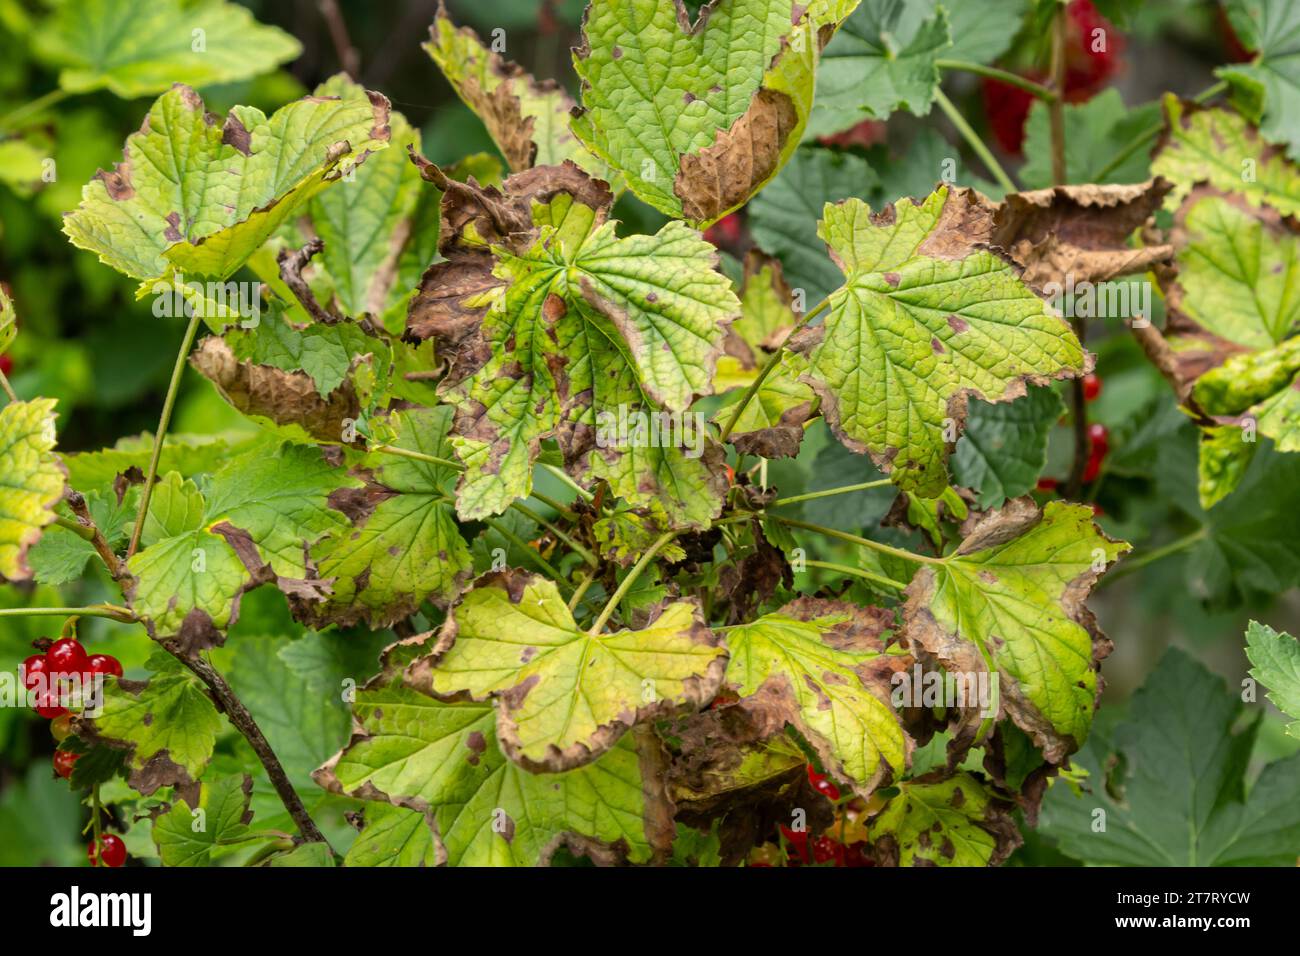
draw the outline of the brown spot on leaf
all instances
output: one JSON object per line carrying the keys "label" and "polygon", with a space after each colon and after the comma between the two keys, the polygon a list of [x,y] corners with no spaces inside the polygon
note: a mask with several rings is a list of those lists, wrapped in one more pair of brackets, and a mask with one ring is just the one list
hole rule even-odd
{"label": "brown spot on leaf", "polygon": [[682,156],[674,184],[674,193],[681,201],[684,218],[696,222],[711,221],[747,199],[757,187],[776,172],[783,147],[797,125],[798,119],[794,104],[785,93],[761,88],[747,111],[728,129],[719,133],[713,144],[698,152]]}
{"label": "brown spot on leaf", "polygon": [[251,155],[251,136],[249,131],[232,112],[227,118],[223,128],[222,144],[231,146],[241,153],[246,156]]}

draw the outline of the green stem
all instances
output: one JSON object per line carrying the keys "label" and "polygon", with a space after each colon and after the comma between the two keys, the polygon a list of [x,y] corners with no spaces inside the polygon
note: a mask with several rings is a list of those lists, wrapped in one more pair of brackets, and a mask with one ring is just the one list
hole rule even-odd
{"label": "green stem", "polygon": [[[1144,129],[1118,153],[1093,177],[1095,181],[1102,182],[1111,174],[1120,167],[1163,129],[1165,124],[1161,122]],[[1192,98],[1193,102],[1200,104],[1227,90],[1227,82],[1219,82],[1207,88]]]}
{"label": "green stem", "polygon": [[572,489],[577,495],[587,502],[591,502],[594,498],[593,494],[580,486],[565,472],[561,469],[555,466],[544,463],[539,463],[540,467],[552,474],[552,475]]}
{"label": "green stem", "polygon": [[811,492],[775,500],[769,507],[791,504],[886,486],[892,484],[891,479],[882,479],[873,481]]}
{"label": "green stem", "polygon": [[17,108],[0,119],[0,129],[12,129],[25,120],[60,102],[71,94],[61,88],[57,88],[48,93]]}
{"label": "green stem", "polygon": [[156,433],[148,471],[145,476],[139,509],[126,555],[127,561],[135,553],[139,545],[160,460],[162,450],[187,360],[202,317],[197,309],[191,318],[175,363]]}
{"label": "green stem", "polygon": [[855,567],[824,561],[805,559],[804,564],[809,567],[819,568],[857,577],[901,591],[908,586],[894,579]]}
{"label": "green stem", "polygon": [[100,796],[98,782],[92,786],[92,825],[93,831],[94,861],[92,865],[96,867],[100,865],[99,857],[101,850],[101,839],[102,833]]}
{"label": "green stem", "polygon": [[618,605],[660,550],[676,536],[678,532],[670,531],[661,535],[641,557],[620,584],[587,632],[592,635],[599,634],[614,612]]}
{"label": "green stem", "polygon": [[498,521],[489,518],[484,520],[485,524],[492,528],[532,558],[553,581],[561,583],[564,579],[560,572],[538,552],[507,527]]}
{"label": "green stem", "polygon": [[599,563],[591,552],[554,524],[521,502],[516,501],[512,503],[510,507],[525,517],[544,527],[572,549],[575,553],[579,554],[587,565],[594,568]]}
{"label": "green stem", "polygon": [[531,491],[530,496],[555,511],[566,519],[571,521],[576,520],[576,514],[561,502],[557,500],[539,492],[535,489]]}
{"label": "green stem", "polygon": [[386,444],[372,446],[369,450],[373,452],[401,457],[449,468],[461,472],[466,470],[465,466],[459,462],[422,453]]}
{"label": "green stem", "polygon": [[730,417],[720,436],[720,442],[725,442],[733,430],[745,408],[757,393],[766,379],[779,362],[786,346],[792,336],[829,306],[829,296],[802,316],[789,331],[778,348],[772,354],[736,404]]}
{"label": "green stem", "polygon": [[140,619],[128,608],[107,604],[101,604],[84,607],[46,607],[24,608],[0,608],[0,617],[22,617],[26,616],[43,617],[63,617],[76,616],[105,618],[124,623],[136,623]]}
{"label": "green stem", "polygon": [[936,88],[935,100],[960,134],[991,174],[1007,192],[1017,192],[1018,188],[979,136],[944,93]]}
{"label": "green stem", "polygon": [[966,72],[998,80],[1006,84],[1016,87],[1032,94],[1036,97],[1050,103],[1056,99],[1057,95],[1052,89],[1017,74],[994,67],[968,61],[947,59],[939,59],[934,63],[940,70],[952,70]]}
{"label": "green stem", "polygon": [[95,536],[94,530],[61,515],[56,515],[54,519],[55,524],[75,534],[88,542],[94,541]]}
{"label": "green stem", "polygon": [[1053,88],[1058,95],[1049,105],[1049,120],[1052,176],[1054,185],[1065,185],[1067,178],[1067,170],[1065,150],[1064,105],[1063,97],[1065,88],[1066,62],[1069,23],[1066,7],[1062,5],[1057,7],[1052,24],[1051,71]]}
{"label": "green stem", "polygon": [[1117,568],[1108,574],[1098,582],[1098,588],[1135,572],[1146,566],[1188,549],[1206,538],[1208,534],[1207,528],[1203,526],[1197,530],[1167,544],[1136,555],[1131,558],[1122,560]]}
{"label": "green stem", "polygon": [[568,603],[569,612],[575,612],[586,593],[593,583],[595,579],[597,571],[597,567],[593,567],[588,570],[586,575],[579,585]]}
{"label": "green stem", "polygon": [[0,370],[0,386],[10,402],[17,402],[21,400],[18,397],[4,373]]}
{"label": "green stem", "polygon": [[841,540],[915,563],[941,565],[946,562],[942,559],[914,553],[842,531],[776,515],[770,515],[773,519],[789,527],[798,528]]}

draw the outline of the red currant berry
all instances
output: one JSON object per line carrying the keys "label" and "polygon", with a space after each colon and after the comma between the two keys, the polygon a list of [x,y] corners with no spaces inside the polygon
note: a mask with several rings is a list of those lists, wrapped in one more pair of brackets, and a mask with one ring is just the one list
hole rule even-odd
{"label": "red currant berry", "polygon": [[11,356],[7,355],[0,355],[0,372],[6,376],[11,375],[13,370],[13,361]]}
{"label": "red currant berry", "polygon": [[1088,426],[1087,434],[1093,454],[1100,452],[1103,456],[1108,450],[1108,441],[1109,435],[1107,427],[1099,423],[1093,423]]}
{"label": "red currant berry", "polygon": [[41,675],[47,673],[48,663],[45,655],[31,655],[21,664],[24,688],[31,690],[41,682]]}
{"label": "red currant berry", "polygon": [[822,836],[813,841],[812,852],[814,861],[818,863],[832,863],[836,866],[843,866],[845,859],[844,853],[845,849],[844,845],[839,843],[828,836]]}
{"label": "red currant berry", "polygon": [[[1019,156],[1022,152],[1025,135],[1025,124],[1034,98],[1031,93],[996,79],[987,78],[982,81],[982,97],[990,125],[1001,148],[1008,153]],[[1029,78],[1038,79],[1032,73]]]}
{"label": "red currant berry", "polygon": [[851,868],[870,867],[875,865],[869,854],[869,845],[864,842],[857,842],[847,847],[845,851],[845,866]]}
{"label": "red currant berry", "polygon": [[739,216],[734,213],[724,217],[706,230],[703,236],[707,241],[715,245],[733,245],[738,242],[741,236],[741,224]]}
{"label": "red currant berry", "polygon": [[[123,841],[114,834],[105,834],[100,839],[100,860],[105,867],[114,868],[122,866],[127,857],[127,852]],[[95,847],[93,842],[87,847],[87,856],[92,866],[98,865],[95,856]]]}
{"label": "red currant berry", "polygon": [[109,674],[119,677],[123,676],[123,667],[115,657],[105,654],[95,654],[88,657],[88,671],[93,674]]}
{"label": "red currant berry", "polygon": [[1090,402],[1096,400],[1101,393],[1102,387],[1102,383],[1100,377],[1090,372],[1083,380],[1083,392],[1085,400]]}
{"label": "red currant berry", "polygon": [[815,790],[834,802],[840,798],[840,792],[837,787],[822,774],[818,773],[813,765],[809,764],[807,768],[809,780]]}
{"label": "red currant berry", "polygon": [[1057,490],[1059,486],[1059,479],[1048,477],[1038,479],[1036,486],[1036,490],[1047,492],[1053,492]]}
{"label": "red currant berry", "polygon": [[70,713],[66,708],[58,704],[58,693],[54,689],[37,695],[33,708],[38,715],[44,718],[52,720]]}
{"label": "red currant berry", "polygon": [[63,638],[52,643],[46,654],[50,673],[62,676],[82,673],[86,671],[88,664],[88,659],[80,642],[73,638]]}
{"label": "red currant berry", "polygon": [[72,751],[60,750],[56,750],[53,756],[53,766],[54,770],[59,777],[66,779],[70,779],[74,765],[81,755]]}

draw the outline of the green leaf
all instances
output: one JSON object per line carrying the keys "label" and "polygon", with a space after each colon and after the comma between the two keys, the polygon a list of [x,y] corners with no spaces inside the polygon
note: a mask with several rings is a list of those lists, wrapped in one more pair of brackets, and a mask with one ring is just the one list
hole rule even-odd
{"label": "green leaf", "polygon": [[344,866],[369,867],[380,866],[423,867],[440,865],[439,854],[440,849],[435,832],[424,812],[377,803],[368,803],[364,811],[364,824],[359,835],[344,858]]}
{"label": "green leaf", "polygon": [[808,129],[812,135],[829,135],[851,127],[867,118],[884,119],[896,110],[905,109],[917,116],[928,115],[941,77],[935,61],[952,47],[947,10],[928,4],[899,3],[894,0],[863,0],[825,51],[817,74],[818,88],[817,103]]}
{"label": "green leaf", "polygon": [[[456,473],[451,467],[386,453],[371,454],[361,472],[368,490],[333,497],[329,503],[347,518],[311,550],[317,577],[332,582],[332,592],[322,604],[304,607],[302,616],[310,622],[348,624],[363,620],[379,628],[412,614],[426,599],[445,607],[456,595],[470,575],[472,558],[457,526],[451,502],[445,490]],[[390,422],[399,431],[393,447],[448,461],[452,456],[447,437],[452,409],[444,407],[395,413]]]}
{"label": "green leaf", "polygon": [[281,654],[298,642],[282,637],[240,635],[236,644],[233,640],[234,661],[227,674],[230,684],[253,715],[295,787],[304,793],[311,791],[311,772],[347,742],[351,720],[340,689],[322,693],[310,687],[286,665]]}
{"label": "green leaf", "polygon": [[52,16],[32,32],[37,51],[47,61],[62,67],[58,83],[67,92],[82,93],[104,88],[125,99],[159,93],[177,83],[198,87],[249,79],[297,57],[302,49],[298,41],[278,28],[259,24],[244,6],[219,0],[61,0]]}
{"label": "green leaf", "polygon": [[684,708],[697,709],[714,697],[726,665],[726,652],[705,624],[697,602],[685,599],[667,605],[647,628],[592,634],[579,628],[554,583],[537,575],[509,571],[484,575],[453,610],[430,657],[419,660],[409,669],[413,683],[441,697],[467,692],[474,700],[499,699],[498,737],[508,757],[534,772],[553,772],[586,765],[608,750],[632,725]]}
{"label": "green leaf", "polygon": [[144,293],[171,294],[172,282],[153,282],[177,271],[221,280],[233,274],[281,224],[289,221],[323,189],[343,176],[345,158],[352,164],[388,144],[389,103],[381,95],[361,93],[341,99],[306,98],[287,105],[269,117],[253,107],[235,107],[221,126],[206,112],[198,95],[190,87],[178,86],[163,94],[152,106],[143,129],[127,138],[123,163],[91,180],[83,189],[81,205],[64,219],[64,231],[76,246],[96,253],[105,264],[145,282]]}
{"label": "green leaf", "polygon": [[[1146,180],[1150,174],[1151,160],[1145,151],[1139,150],[1104,177],[1099,176],[1117,154],[1142,133],[1160,122],[1161,111],[1157,103],[1147,103],[1128,110],[1118,89],[1107,88],[1085,103],[1064,105],[1066,142],[1071,144],[1066,154],[1067,181],[1073,183],[1134,183]],[[1024,154],[1027,160],[1019,173],[1019,179],[1029,190],[1052,186],[1049,110],[1044,102],[1035,100],[1030,109],[1025,128]]]}
{"label": "green leaf", "polygon": [[1001,506],[1006,499],[1021,496],[1033,490],[1047,460],[1048,435],[1066,410],[1057,392],[1050,388],[1030,388],[1024,397],[1009,403],[993,405],[978,402],[971,408],[966,430],[956,449],[953,459],[953,475],[957,482],[978,492],[977,505],[982,509]]}
{"label": "green leaf", "polygon": [[207,626],[223,631],[233,620],[237,600],[248,581],[248,571],[227,541],[200,529],[162,540],[136,553],[128,562],[128,568],[135,580],[127,589],[128,606],[150,622],[156,634],[169,636],[179,634],[189,620],[196,631]]}
{"label": "green leaf", "polygon": [[1025,380],[1038,384],[1083,372],[1084,350],[1066,323],[1020,279],[1016,270],[988,250],[976,248],[977,231],[964,221],[973,193],[944,186],[921,203],[903,202],[893,208],[893,218],[873,219],[868,205],[855,199],[826,208],[820,232],[845,275],[845,284],[832,294],[823,325],[799,332],[797,348],[809,357],[809,381],[822,400],[822,410],[838,439],[857,452],[867,452],[901,487],[931,498],[947,486],[947,446],[964,418],[962,395],[999,403],[1022,395]]}
{"label": "green leaf", "polygon": [[147,547],[164,539],[178,536],[196,530],[202,526],[205,509],[204,499],[194,481],[183,479],[178,472],[169,472],[157,481],[150,499],[148,512],[142,529],[141,544]]}
{"label": "green leaf", "polygon": [[[162,476],[174,470],[186,478],[214,471],[232,455],[263,440],[263,436],[244,434],[201,434],[169,433],[162,449],[158,471]],[[68,482],[72,487],[88,491],[97,488],[107,490],[116,476],[134,467],[142,471],[148,466],[152,451],[153,441],[151,433],[144,433],[139,436],[129,436],[119,439],[112,448],[97,451],[68,454],[62,457],[70,475]]]}
{"label": "green leaf", "polygon": [[367,390],[383,392],[392,358],[392,350],[389,344],[378,337],[367,334],[358,324],[347,321],[330,324],[315,323],[299,329],[289,322],[284,314],[273,309],[271,314],[253,330],[230,329],[223,337],[237,359],[293,373],[301,371],[309,376],[320,398],[327,399],[346,382],[350,382],[352,390],[360,398],[366,398]]}
{"label": "green leaf", "polygon": [[53,450],[56,441],[54,399],[39,398],[26,402],[11,402],[0,409],[0,503],[0,577],[15,581],[28,579],[32,575],[26,559],[29,548],[38,541],[44,528],[54,520],[56,506],[64,493],[65,471]]}
{"label": "green leaf", "polygon": [[[625,511],[612,513],[593,522],[591,535],[598,554],[604,559],[613,561],[624,567],[630,567],[664,533],[664,529],[653,519],[635,512]],[[685,560],[686,553],[677,542],[670,542],[659,549],[658,557],[667,564]]]}
{"label": "green leaf", "polygon": [[[729,630],[725,638],[731,654],[725,681],[742,699],[742,705],[779,724],[792,723],[814,747],[831,776],[850,782],[863,798],[904,770],[912,744],[888,702],[891,666],[880,637],[881,625],[857,628],[848,605],[839,605],[843,610],[803,620],[786,613],[769,614]],[[847,641],[836,625],[850,624]]]}
{"label": "green leaf", "polygon": [[[837,202],[867,193],[878,184],[878,178],[865,160],[855,154],[806,147],[797,151],[789,164],[748,207],[748,222],[757,246],[781,259],[787,280],[792,287],[804,290],[807,307],[811,307],[840,283],[842,276],[825,254],[818,236],[818,223],[826,202]],[[932,179],[924,186],[928,190],[934,184]]]}
{"label": "green leaf", "polygon": [[131,786],[147,794],[165,785],[185,785],[199,779],[212,756],[217,735],[221,728],[221,719],[202,682],[169,655],[158,650],[150,658],[147,665],[153,673],[146,683],[113,679],[105,680],[102,711],[88,722],[94,738],[130,751]]}
{"label": "green leaf", "polygon": [[231,852],[231,846],[247,838],[252,813],[249,808],[252,786],[251,777],[227,776],[202,785],[196,806],[177,800],[168,811],[154,821],[152,833],[164,866],[213,866],[222,856]]}
{"label": "green leaf", "polygon": [[876,853],[895,865],[908,866],[986,866],[999,864],[1021,841],[1015,822],[977,778],[963,771],[948,776],[943,770],[933,774],[899,783],[899,792],[870,823],[869,832]]}
{"label": "green leaf", "polygon": [[[1246,795],[1244,777],[1259,722],[1233,733],[1242,712],[1242,702],[1214,675],[1179,650],[1171,648],[1131,702],[1128,717],[1115,729],[1113,753],[1090,746],[1074,760],[1089,773],[1089,792],[1081,797],[1059,784],[1052,786],[1044,803],[1040,827],[1068,855],[1095,865],[1145,866],[1293,866],[1300,851],[1300,804],[1293,798],[1300,784],[1300,753],[1268,765]],[[1105,829],[1096,826],[1104,811]]]}
{"label": "green leaf", "polygon": [[570,114],[577,104],[555,80],[538,81],[517,64],[488,49],[471,28],[454,26],[442,2],[430,30],[430,40],[422,45],[460,97],[481,120],[512,171],[518,172],[537,166],[558,165],[570,159],[594,176],[610,180],[609,168],[584,147],[569,128]]}
{"label": "green leaf", "polygon": [[330,504],[333,494],[359,486],[313,447],[284,443],[270,452],[251,451],[229,461],[213,475],[207,490],[205,525],[217,532],[228,526],[252,539],[261,560],[279,576],[301,578],[306,572],[306,549],[327,534],[341,534],[347,523]]}
{"label": "green leaf", "polygon": [[940,564],[923,566],[909,585],[904,613],[906,637],[937,657],[946,669],[963,675],[996,672],[1002,709],[1033,739],[1048,761],[1058,764],[1085,741],[1095,712],[1100,662],[1110,648],[1083,602],[1097,578],[1129,545],[1106,538],[1094,525],[1090,507],[1053,501],[1040,513],[1029,498],[1012,500],[1003,511],[987,513],[970,531],[960,547]]}
{"label": "green leaf", "polygon": [[1258,53],[1250,63],[1220,67],[1215,73],[1231,84],[1238,107],[1259,125],[1264,136],[1271,142],[1285,145],[1292,158],[1300,157],[1300,126],[1295,118],[1300,105],[1300,10],[1286,0],[1229,0],[1225,9],[1242,45]]}
{"label": "green leaf", "polygon": [[1236,607],[1246,602],[1260,602],[1265,594],[1278,594],[1300,583],[1300,512],[1285,505],[1295,482],[1300,481],[1300,456],[1280,453],[1260,442],[1236,491],[1207,511],[1199,506],[1195,483],[1175,481],[1175,476],[1196,474],[1196,447],[1194,441],[1166,441],[1158,461],[1161,492],[1205,528],[1204,538],[1189,552],[1185,574],[1191,591],[1212,607]]}
{"label": "green leaf", "polygon": [[[315,233],[325,242],[319,262],[332,281],[332,293],[345,314],[354,317],[370,315],[380,319],[403,304],[435,251],[438,233],[436,189],[423,185],[418,170],[410,161],[407,149],[421,150],[421,136],[398,111],[390,113],[390,148],[369,156],[338,188],[325,190],[311,203],[310,214]],[[321,85],[314,94],[351,97],[364,92],[341,74]],[[420,218],[430,205],[435,214],[426,221]],[[420,253],[413,269],[407,260],[411,253]]]}
{"label": "green leaf", "polygon": [[1251,620],[1246,632],[1246,653],[1252,664],[1251,676],[1269,688],[1268,698],[1281,710],[1295,720],[1287,726],[1289,736],[1300,737],[1300,643],[1288,633],[1275,631],[1270,627]]}
{"label": "green leaf", "polygon": [[1179,280],[1183,293],[1177,308],[1209,332],[1246,348],[1261,349],[1275,345],[1295,331],[1300,319],[1300,299],[1295,288],[1300,281],[1300,244],[1292,235],[1270,229],[1266,223],[1219,196],[1208,196],[1185,206],[1180,216],[1188,238],[1179,253]]}
{"label": "green leaf", "polygon": [[212,477],[205,502],[192,482],[183,483],[175,472],[164,477],[151,503],[147,526],[151,531],[147,546],[131,557],[128,567],[135,580],[127,587],[129,606],[145,617],[157,637],[180,634],[183,644],[198,641],[208,644],[237,617],[239,598],[245,590],[271,579],[309,605],[322,598],[318,590],[300,579],[308,576],[307,549],[327,535],[341,533],[348,524],[330,504],[335,493],[355,493],[361,483],[330,465],[316,448],[285,443],[271,450],[258,449],[231,460]]}
{"label": "green leaf", "polygon": [[445,703],[398,684],[359,690],[354,708],[360,729],[349,746],[317,773],[317,780],[329,789],[433,813],[449,864],[459,866],[531,866],[547,862],[560,843],[604,856],[623,855],[633,862],[647,863],[656,852],[665,852],[672,834],[659,778],[652,764],[644,765],[630,734],[589,766],[559,774],[532,774],[504,757],[496,741],[496,710],[488,703]]}
{"label": "green leaf", "polygon": [[287,867],[304,868],[331,868],[336,865],[334,856],[330,848],[325,844],[317,842],[303,844],[287,852],[277,854],[269,858],[264,865],[273,868]]}
{"label": "green leaf", "polygon": [[574,116],[571,129],[588,148],[623,174],[636,195],[664,213],[704,226],[743,204],[775,175],[799,144],[811,110],[816,65],[823,41],[856,6],[856,0],[819,0],[801,9],[791,0],[720,0],[693,27],[679,4],[637,0],[630,10],[618,0],[593,0],[584,19],[584,45],[575,51],[574,66],[582,82],[582,112]]}
{"label": "green leaf", "polygon": [[[1164,101],[1167,124],[1166,139],[1151,165],[1151,174],[1165,177],[1176,185],[1166,200],[1167,208],[1176,208],[1198,182],[1206,182],[1220,192],[1241,195],[1254,206],[1269,205],[1285,216],[1300,213],[1300,178],[1293,164],[1266,144],[1252,126],[1236,113],[1218,108],[1202,109],[1185,104],[1172,94],[1167,94]],[[1248,171],[1253,178],[1243,176]]]}
{"label": "green leaf", "polygon": [[1254,456],[1257,444],[1245,440],[1243,430],[1237,425],[1203,427],[1201,431],[1198,449],[1198,490],[1201,507],[1207,510],[1232,493],[1240,484],[1245,475]]}
{"label": "green leaf", "polygon": [[[558,436],[569,468],[580,481],[608,480],[614,493],[637,507],[659,506],[676,524],[704,527],[719,513],[724,489],[721,448],[711,441],[700,417],[686,412],[696,393],[708,393],[727,323],[740,312],[727,278],[715,270],[717,252],[692,229],[673,221],[653,236],[615,237],[615,222],[604,220],[611,196],[569,165],[554,175],[578,184],[560,182],[546,190],[552,199],[531,209],[533,232],[517,248],[497,247],[496,278],[509,282],[470,337],[453,325],[448,331],[451,349],[476,356],[478,368],[448,385],[445,397],[459,409],[452,444],[467,467],[457,491],[457,512],[464,521],[499,513],[531,490],[532,467],[544,437]],[[656,425],[660,410],[671,412],[669,436],[642,435],[635,424]],[[475,201],[497,202],[485,193]]]}
{"label": "green leaf", "polygon": [[[942,3],[948,17],[953,46],[944,53],[946,58],[987,64],[997,59],[1016,38],[1018,24],[1022,23],[1029,5],[1028,0],[986,0],[980,3],[968,3],[957,1]],[[1069,177],[1070,182],[1091,182],[1094,180]],[[1079,141],[1067,139],[1071,144]]]}

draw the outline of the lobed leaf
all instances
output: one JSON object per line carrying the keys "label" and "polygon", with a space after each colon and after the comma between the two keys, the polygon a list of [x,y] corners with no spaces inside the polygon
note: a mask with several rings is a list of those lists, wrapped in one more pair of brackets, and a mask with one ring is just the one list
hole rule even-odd
{"label": "lobed leaf", "polygon": [[586,765],[600,757],[633,725],[682,708],[698,709],[714,696],[726,665],[726,654],[693,600],[669,602],[647,627],[597,634],[579,628],[553,582],[536,575],[509,571],[485,575],[454,607],[429,656],[420,658],[407,669],[407,681],[441,699],[464,693],[476,700],[499,699],[497,736],[507,757],[533,772],[553,772]]}
{"label": "lobed leaf", "polygon": [[191,88],[177,84],[154,103],[141,130],[127,138],[123,160],[110,172],[101,171],[83,188],[81,205],[64,219],[64,230],[74,245],[97,254],[103,263],[146,283],[141,292],[172,293],[172,281],[155,282],[178,272],[224,280],[244,264],[272,233],[345,172],[344,159],[351,167],[389,142],[389,103],[382,95],[361,91],[346,97],[308,97],[281,108],[269,117],[253,107],[235,107],[221,125]]}
{"label": "lobed leaf", "polygon": [[908,641],[933,656],[948,670],[962,675],[995,672],[1002,708],[1014,723],[1030,735],[1048,761],[1058,764],[1086,740],[1101,688],[1099,666],[1112,647],[1083,603],[1096,580],[1129,545],[1108,538],[1095,527],[1089,507],[1053,501],[1041,513],[1029,498],[1013,499],[1003,510],[986,514],[971,527],[959,548],[941,563],[921,567],[907,589],[903,632]]}

